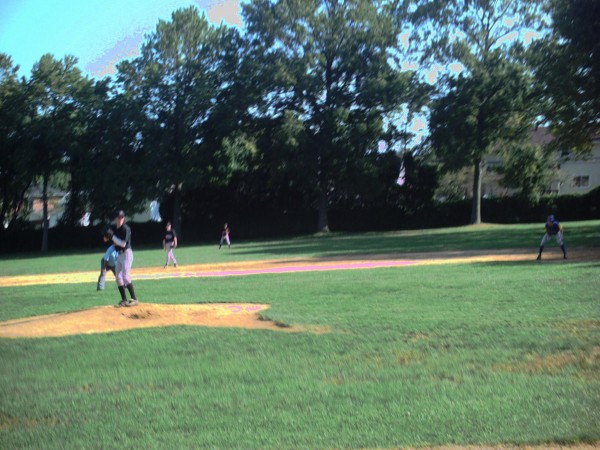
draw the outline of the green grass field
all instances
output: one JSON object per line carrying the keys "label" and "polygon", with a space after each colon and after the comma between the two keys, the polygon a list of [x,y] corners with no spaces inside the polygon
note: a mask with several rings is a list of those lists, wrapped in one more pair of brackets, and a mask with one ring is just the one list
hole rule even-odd
{"label": "green grass field", "polygon": [[[231,250],[225,248],[218,250],[218,241],[208,244],[189,246],[184,243],[175,251],[180,264],[240,261],[321,256],[342,257],[354,254],[369,254],[413,252],[428,252],[517,248],[530,248],[535,257],[543,232],[543,224],[511,225],[484,224],[480,226],[376,233],[352,234],[333,233],[329,235],[301,237],[283,240],[248,242],[237,243],[232,236],[234,245]],[[51,253],[43,258],[38,254],[0,255],[0,276],[65,272],[97,269],[103,251],[92,252]],[[593,221],[565,223],[565,241],[568,247],[594,246],[600,248],[600,220]],[[159,235],[156,248],[139,248],[135,246],[135,229],[133,229],[133,241],[135,253],[134,267],[160,266],[165,263]]]}
{"label": "green grass field", "polygon": [[[331,330],[323,334],[179,327],[46,339],[0,339],[0,448],[224,448],[228,449],[341,448],[385,448],[449,444],[578,443],[600,441],[600,261],[533,261],[529,262],[412,267],[222,278],[143,281],[135,283],[140,300],[154,303],[259,302],[273,305],[263,316],[288,324],[316,325]],[[178,258],[185,263],[367,253],[531,247],[534,256],[541,236],[539,224],[303,238],[274,242],[244,243],[219,253],[214,245],[179,249]],[[97,293],[89,284],[0,288],[0,320],[115,303],[116,288]],[[0,275],[96,269],[100,254],[65,254],[39,258],[30,255],[0,259]],[[600,246],[600,221],[567,224],[566,243],[570,246]],[[161,264],[162,251],[146,249],[135,253],[137,266]]]}

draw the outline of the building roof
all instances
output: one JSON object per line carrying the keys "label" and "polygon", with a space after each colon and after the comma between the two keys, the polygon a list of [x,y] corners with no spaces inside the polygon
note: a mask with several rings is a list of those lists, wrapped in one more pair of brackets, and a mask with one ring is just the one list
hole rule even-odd
{"label": "building roof", "polygon": [[[43,190],[42,186],[37,185],[29,188],[26,192],[25,197],[30,199],[35,198],[42,198],[43,194]],[[50,187],[47,187],[47,193],[48,197],[60,197],[60,198],[64,197],[69,193],[64,191]]]}
{"label": "building roof", "polygon": [[531,143],[537,145],[546,145],[553,141],[554,137],[552,136],[549,127],[538,127],[530,131],[530,135]]}

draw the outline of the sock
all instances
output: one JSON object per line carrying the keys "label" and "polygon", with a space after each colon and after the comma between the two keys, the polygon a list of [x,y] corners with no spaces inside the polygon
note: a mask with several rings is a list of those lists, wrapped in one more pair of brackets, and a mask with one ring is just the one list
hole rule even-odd
{"label": "sock", "polygon": [[125,287],[123,286],[118,286],[118,289],[120,293],[123,302],[127,300],[126,298]]}
{"label": "sock", "polygon": [[133,285],[131,283],[127,285],[127,288],[130,294],[132,300],[136,300],[136,297]]}
{"label": "sock", "polygon": [[566,256],[567,252],[566,253],[566,249],[564,245],[561,245],[560,247],[563,252],[564,253],[562,254]]}
{"label": "sock", "polygon": [[539,255],[541,255],[544,249],[544,246],[540,246],[539,253]]}

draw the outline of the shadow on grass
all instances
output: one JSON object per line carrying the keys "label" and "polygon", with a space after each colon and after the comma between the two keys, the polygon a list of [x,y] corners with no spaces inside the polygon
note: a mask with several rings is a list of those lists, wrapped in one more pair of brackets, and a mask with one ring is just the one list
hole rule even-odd
{"label": "shadow on grass", "polygon": [[[533,254],[537,250],[542,234],[536,226],[529,226],[521,228],[511,229],[496,228],[479,230],[466,228],[445,232],[424,232],[418,235],[411,232],[396,234],[340,235],[293,239],[288,241],[267,242],[255,247],[239,247],[231,251],[238,255],[268,254],[277,255],[285,254],[290,256],[299,255],[341,256],[354,253],[365,254],[428,252],[433,253],[437,251],[441,252],[465,250],[484,250],[518,248],[531,248]],[[572,235],[566,234],[565,238],[568,246],[576,247],[589,245],[597,239],[600,229],[596,226],[582,226],[573,229]]]}
{"label": "shadow on grass", "polygon": [[[435,252],[490,250],[522,248],[529,248],[536,252],[543,233],[543,225],[527,224],[525,225],[491,225],[487,227],[462,227],[451,229],[410,230],[393,232],[350,234],[341,234],[301,236],[282,240],[257,240],[235,243],[231,250],[225,250],[231,257],[261,255],[280,256],[284,255],[292,257],[303,255],[330,257],[341,257],[353,254],[366,254],[432,253],[431,257],[435,257]],[[600,226],[593,224],[566,226],[565,239],[567,247],[581,247],[600,242]],[[34,252],[0,255],[0,262],[60,256],[75,256],[102,252],[104,247],[96,249],[89,249],[58,251],[52,251],[46,254]],[[151,250],[154,246],[135,246],[136,251]],[[190,243],[187,247],[198,245]],[[209,245],[206,241],[201,245]]]}
{"label": "shadow on grass", "polygon": [[531,261],[504,261],[482,262],[471,263],[476,266],[486,267],[541,267],[542,264],[550,264],[565,263],[564,260],[550,260],[541,262],[534,259],[533,257]]}
{"label": "shadow on grass", "polygon": [[563,265],[567,266],[572,265],[576,265],[578,269],[583,268],[595,269],[600,267],[600,262],[591,262],[583,260],[571,259],[565,260],[561,258],[547,259],[540,261],[535,260],[533,257],[531,261],[501,261],[477,262],[471,263],[477,266],[500,267],[542,267],[546,265]]}

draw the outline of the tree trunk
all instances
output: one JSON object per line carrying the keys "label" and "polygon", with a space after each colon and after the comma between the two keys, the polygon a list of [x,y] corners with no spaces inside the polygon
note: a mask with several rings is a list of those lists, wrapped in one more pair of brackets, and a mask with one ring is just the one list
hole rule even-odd
{"label": "tree trunk", "polygon": [[180,185],[174,189],[173,194],[173,227],[177,235],[178,239],[181,239],[182,235],[181,224],[181,190]]}
{"label": "tree trunk", "polygon": [[8,191],[6,183],[3,184],[2,195],[2,207],[0,210],[0,230],[4,230],[5,221],[10,203],[11,203],[9,198]]}
{"label": "tree trunk", "polygon": [[26,192],[29,188],[32,182],[30,180],[21,192],[17,203],[13,209],[13,213],[8,225],[8,229],[12,230],[24,205]]}
{"label": "tree trunk", "polygon": [[318,215],[318,222],[317,226],[318,232],[329,232],[328,219],[328,200],[326,192],[321,192],[319,200]]}
{"label": "tree trunk", "polygon": [[43,205],[42,240],[41,252],[48,252],[48,228],[49,224],[48,215],[48,200],[47,196],[48,182],[49,175],[46,171],[43,176],[43,191],[42,195]]}
{"label": "tree trunk", "polygon": [[[81,184],[79,178],[79,174],[73,166],[70,172],[69,195],[69,199],[64,213],[61,219],[61,222],[69,226],[73,227],[78,225],[83,216],[84,210],[81,199]],[[77,161],[72,161],[75,166],[80,163]]]}
{"label": "tree trunk", "polygon": [[481,224],[481,160],[479,159],[475,162],[474,169],[473,188],[472,209],[471,220],[471,224]]}

